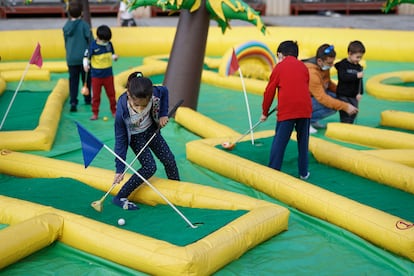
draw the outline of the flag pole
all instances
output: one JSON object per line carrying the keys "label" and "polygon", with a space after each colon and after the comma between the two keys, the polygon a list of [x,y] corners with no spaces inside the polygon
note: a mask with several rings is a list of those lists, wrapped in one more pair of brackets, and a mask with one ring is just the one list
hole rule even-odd
{"label": "flag pole", "polygon": [[155,192],[179,214],[191,228],[197,228],[197,226],[193,225],[174,205],[160,192],[147,180],[142,176],[132,167],[126,162],[110,148],[107,145],[103,144],[103,146],[125,165],[136,175],[150,187]]}
{"label": "flag pole", "polygon": [[7,116],[10,110],[16,96],[21,86],[25,76],[27,74],[30,64],[31,63],[28,63],[22,76],[15,91],[11,100],[4,116],[3,117],[2,121],[0,125],[0,130],[1,130],[3,126]]}
{"label": "flag pole", "polygon": [[37,45],[34,51],[28,64],[27,65],[18,85],[11,100],[4,116],[0,125],[0,130],[1,130],[4,124],[6,118],[8,114],[16,96],[21,86],[25,76],[27,73],[30,65],[33,64],[37,65],[40,69],[42,66],[43,62],[40,49],[40,45],[38,42]]}
{"label": "flag pole", "polygon": [[238,70],[241,80],[244,96],[247,110],[249,123],[250,128],[250,132],[252,145],[254,145],[254,139],[252,123],[250,110],[250,106],[248,100],[247,94],[245,86],[245,84],[243,76],[240,65]]}

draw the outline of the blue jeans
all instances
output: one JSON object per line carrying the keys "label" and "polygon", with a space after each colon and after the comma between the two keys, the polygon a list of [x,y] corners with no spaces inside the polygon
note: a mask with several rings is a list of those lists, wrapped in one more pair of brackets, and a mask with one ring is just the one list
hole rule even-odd
{"label": "blue jeans", "polygon": [[277,170],[281,170],[282,165],[285,151],[291,135],[294,127],[297,133],[298,157],[298,168],[300,176],[306,176],[308,172],[308,155],[309,135],[309,131],[310,119],[306,118],[299,118],[283,121],[277,122],[276,129],[276,133],[272,143],[270,155],[269,167]]}
{"label": "blue jeans", "polygon": [[[315,123],[320,120],[332,115],[336,113],[336,110],[328,108],[321,104],[313,97],[312,98],[312,113],[311,124]],[[327,90],[326,93],[330,96],[336,99],[336,93],[334,93],[331,91]]]}

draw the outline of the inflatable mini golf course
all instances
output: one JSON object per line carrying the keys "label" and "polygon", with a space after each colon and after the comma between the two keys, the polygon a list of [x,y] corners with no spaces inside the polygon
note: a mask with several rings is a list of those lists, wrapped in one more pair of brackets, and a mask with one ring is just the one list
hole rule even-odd
{"label": "inflatable mini golf course", "polygon": [[[90,208],[90,203],[102,197],[110,186],[113,175],[113,157],[109,152],[101,151],[88,169],[84,169],[79,138],[74,122],[79,122],[111,148],[113,144],[113,120],[90,122],[90,107],[80,104],[78,113],[69,113],[63,46],[60,30],[45,30],[40,35],[31,31],[1,32],[7,38],[1,48],[2,53],[0,110],[3,114],[16,88],[24,68],[37,42],[41,44],[45,64],[42,69],[30,68],[3,129],[0,133],[2,153],[0,161],[1,181],[0,235],[13,242],[5,252],[14,252],[3,271],[11,275],[19,275],[28,271],[40,273],[53,270],[63,273],[103,273],[116,275],[163,274],[269,275],[280,274],[358,274],[409,275],[413,272],[414,246],[413,154],[412,99],[410,72],[414,63],[409,48],[414,38],[410,32],[384,31],[393,43],[388,44],[378,40],[377,31],[289,28],[269,27],[269,36],[263,36],[255,28],[238,27],[223,35],[214,28],[210,30],[206,56],[206,63],[197,111],[179,107],[175,119],[163,131],[178,161],[182,182],[176,183],[166,180],[161,164],[155,178],[149,180],[167,196],[192,222],[203,223],[196,229],[192,229],[158,196],[147,187],[142,187],[132,197],[142,208],[137,212],[126,212],[112,206],[108,197],[101,214]],[[298,39],[302,58],[311,55],[320,43],[334,43],[340,58],[344,57],[347,43],[355,39],[361,39],[367,47],[365,70],[366,92],[356,126],[342,126],[335,115],[327,119],[328,128],[311,137],[311,178],[306,182],[298,179],[296,173],[296,145],[293,136],[288,148],[281,173],[266,168],[275,121],[271,119],[257,127],[254,146],[248,136],[228,152],[220,146],[223,141],[234,141],[249,128],[240,79],[222,73],[228,58],[228,50],[251,41],[260,41],[274,51],[278,43],[286,39]],[[174,28],[139,28],[131,30],[114,28],[114,46],[121,58],[114,66],[117,93],[122,93],[126,77],[133,70],[141,70],[156,83],[162,83],[174,32]],[[253,121],[260,117],[261,97],[266,81],[246,80]],[[269,52],[262,50],[257,57],[239,61],[243,68],[262,66],[264,71],[268,69],[262,61]],[[111,113],[105,100],[101,105],[102,117]],[[143,37],[154,39],[145,48],[139,39]],[[126,220],[125,226],[116,225],[120,217]],[[36,226],[50,225],[35,232]],[[21,44],[19,54],[12,49]],[[163,35],[149,36],[150,32]]]}

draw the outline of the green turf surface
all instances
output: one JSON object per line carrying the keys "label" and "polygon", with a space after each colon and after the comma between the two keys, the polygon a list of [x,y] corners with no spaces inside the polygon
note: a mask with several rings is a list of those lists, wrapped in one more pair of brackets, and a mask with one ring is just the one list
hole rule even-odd
{"label": "green turf surface", "polygon": [[[201,223],[200,226],[194,229],[170,206],[166,204],[153,206],[139,205],[141,210],[133,211],[126,211],[119,207],[111,203],[111,195],[104,203],[102,212],[98,212],[90,206],[91,202],[98,200],[103,196],[103,192],[98,191],[84,184],[72,179],[61,178],[53,179],[29,179],[4,176],[0,176],[0,180],[2,184],[0,187],[0,194],[7,196],[41,204],[63,210],[130,231],[138,233],[171,243],[180,246],[185,246],[195,242],[203,238],[209,234],[219,229],[248,211],[238,211],[203,209],[178,207],[177,208],[192,224]],[[122,226],[117,225],[119,217],[125,219],[126,224]]]}
{"label": "green turf surface", "polygon": [[[288,206],[291,213],[289,220],[289,230],[280,234],[247,252],[239,258],[218,271],[215,275],[378,275],[413,275],[414,267],[413,262],[377,247],[349,232],[333,225],[310,216]],[[308,182],[387,212],[413,221],[413,204],[412,195],[400,191],[318,163],[311,157],[310,161],[311,177]],[[6,275],[23,275],[29,271],[36,275],[47,274],[50,270],[63,275],[71,273],[82,275],[142,275],[142,274],[70,248],[58,242],[7,268],[1,272]],[[78,121],[88,129],[109,147],[113,147],[113,118],[106,122],[99,120],[94,122],[88,121],[91,114],[90,107],[80,103],[78,113],[69,113],[69,102],[66,102],[53,147],[50,151],[34,151],[30,153],[83,164],[78,134],[74,122]],[[285,204],[251,188],[191,163],[186,158],[185,143],[200,138],[173,121],[161,131],[175,154],[183,181],[197,183],[239,193],[285,206]],[[249,127],[243,94],[239,91],[234,91],[202,83],[198,107],[199,112],[242,133],[246,131]],[[365,94],[361,103],[357,124],[379,128],[380,114],[383,110],[391,109],[414,112],[414,103],[381,100]],[[412,70],[414,63],[368,61],[365,71],[366,79],[380,73],[396,71]],[[244,150],[244,143],[238,144],[234,153],[262,164],[267,164],[270,140],[262,140],[264,145],[253,150]],[[33,91],[40,94],[52,90],[59,78],[67,78],[67,74],[52,74],[52,81],[40,84],[36,82],[23,82],[22,91]],[[296,143],[291,141],[288,146],[282,171],[293,176],[297,176],[296,154]],[[29,130],[38,119],[34,112],[20,117],[11,116],[10,122],[6,121],[8,131],[14,125],[22,125]],[[102,150],[90,165],[107,169],[114,169],[114,157]],[[94,194],[78,195],[74,203],[93,212],[89,206],[90,202],[102,197],[103,191],[90,191]],[[262,96],[249,95],[252,118],[255,123],[260,117]],[[139,64],[141,59],[120,59],[114,66],[115,74]],[[270,118],[258,127],[257,131],[275,129],[275,120]],[[42,101],[21,100],[18,94],[15,101],[21,105],[38,105],[37,109],[41,109]],[[185,228],[182,220],[167,207],[163,209],[170,218]],[[102,96],[102,116],[110,116],[106,96]],[[15,90],[18,82],[8,83],[6,93],[10,96]],[[324,122],[338,122],[339,114],[327,118]],[[105,203],[105,217],[113,207],[109,201]],[[154,208],[141,208],[139,214],[148,212],[153,209],[158,213],[158,206]],[[161,164],[157,163],[159,167],[156,176],[165,177]],[[151,77],[154,83],[161,83],[164,76]],[[119,215],[108,218],[108,224],[115,224]],[[5,101],[0,96],[0,110],[5,110]],[[31,185],[40,185],[44,179],[30,181]],[[316,137],[329,140],[321,130]],[[15,179],[8,185],[17,185],[23,180]],[[9,176],[2,176],[0,183],[4,185],[4,179],[8,180]],[[127,226],[135,217],[127,219]],[[80,185],[65,179],[71,185]],[[186,215],[189,211],[184,207],[183,211]],[[113,179],[102,179],[109,183]],[[362,147],[347,145],[357,149]],[[127,157],[132,161],[132,153]],[[2,187],[3,191],[9,189]]]}
{"label": "green turf surface", "polygon": [[[348,172],[344,171],[318,163],[314,157],[310,154],[309,163],[309,169],[312,173],[307,182],[356,201],[410,221],[414,221],[414,195],[358,176]],[[262,165],[267,166],[269,159],[269,154],[272,141],[272,137],[255,140],[256,146],[252,145],[250,141],[238,143],[232,151],[233,154],[247,159]],[[297,143],[291,140],[286,149],[282,171],[292,175],[297,175],[297,160],[298,156],[297,149]]]}

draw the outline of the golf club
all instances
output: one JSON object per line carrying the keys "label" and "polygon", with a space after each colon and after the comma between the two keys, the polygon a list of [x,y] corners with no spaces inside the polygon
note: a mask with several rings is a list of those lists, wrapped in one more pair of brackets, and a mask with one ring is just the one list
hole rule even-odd
{"label": "golf club", "polygon": [[90,91],[89,93],[89,87],[88,89],[87,84],[88,72],[85,72],[85,81],[83,86],[81,90],[82,95],[86,96],[89,95]]}
{"label": "golf club", "polygon": [[111,149],[106,145],[102,145],[110,152],[120,161],[125,165],[136,175],[146,184],[156,193],[178,214],[179,214],[184,221],[193,229],[197,228],[199,227],[197,226],[202,224],[198,223],[197,225],[192,224],[173,204],[156,188],[146,179],[141,175],[118,155]]}
{"label": "golf club", "polygon": [[[106,198],[114,188],[117,184],[118,183],[113,183],[110,188],[102,198],[91,203],[91,207],[96,210],[96,211],[101,212],[103,208],[103,203]],[[123,173],[123,177],[124,176],[128,168],[129,167],[133,165],[133,164],[141,154],[147,146],[148,146],[159,131],[160,130],[160,126],[159,125],[157,129],[151,137],[141,149],[131,162],[128,167],[126,167]],[[169,119],[174,113],[175,113],[177,109],[184,101],[185,100],[180,100],[171,110],[168,114]]]}
{"label": "golf club", "polygon": [[[221,144],[223,148],[227,150],[231,150],[234,149],[235,145],[240,141],[252,131],[263,121],[259,120],[256,124],[252,126],[252,128],[248,130],[239,138],[234,142],[227,141],[229,142],[224,142]],[[275,107],[268,113],[268,117],[269,116],[276,111],[276,107]]]}

